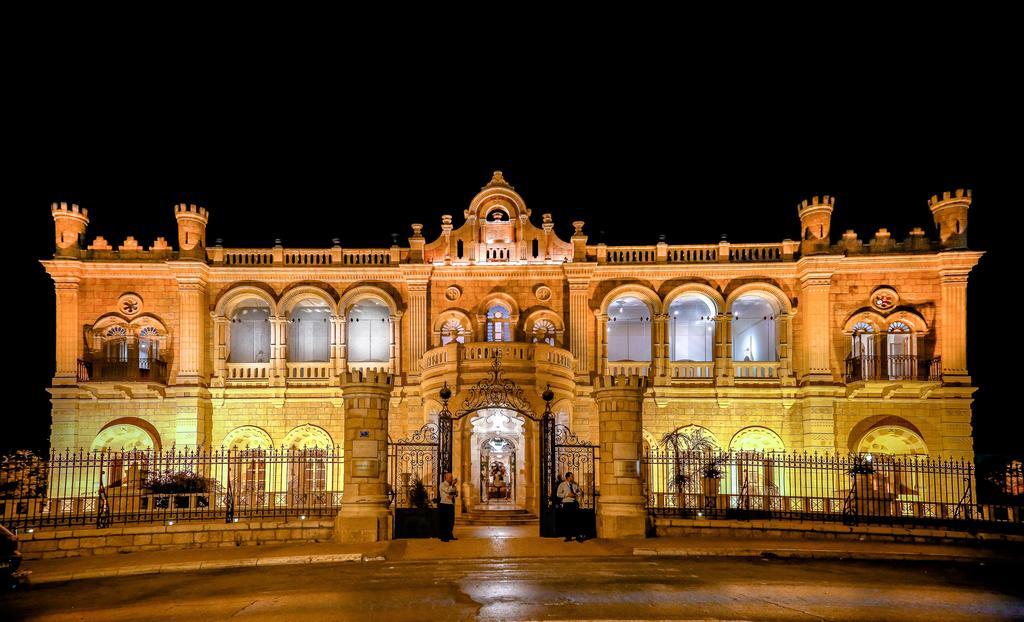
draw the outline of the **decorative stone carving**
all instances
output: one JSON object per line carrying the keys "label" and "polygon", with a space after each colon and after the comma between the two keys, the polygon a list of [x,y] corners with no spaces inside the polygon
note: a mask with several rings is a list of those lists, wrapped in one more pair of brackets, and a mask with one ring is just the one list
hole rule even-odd
{"label": "decorative stone carving", "polygon": [[119,297],[117,305],[118,311],[125,316],[129,317],[133,317],[139,314],[142,308],[142,299],[137,295],[133,293],[126,293]]}
{"label": "decorative stone carving", "polygon": [[453,285],[446,288],[445,293],[445,298],[449,301],[455,302],[460,298],[462,294],[462,290],[457,286]]}
{"label": "decorative stone carving", "polygon": [[893,288],[883,287],[875,290],[871,296],[871,306],[881,311],[888,311],[896,307],[899,302],[899,295]]}
{"label": "decorative stone carving", "polygon": [[537,299],[542,302],[545,302],[550,300],[552,296],[552,291],[549,286],[544,285],[540,285],[535,288],[534,292]]}

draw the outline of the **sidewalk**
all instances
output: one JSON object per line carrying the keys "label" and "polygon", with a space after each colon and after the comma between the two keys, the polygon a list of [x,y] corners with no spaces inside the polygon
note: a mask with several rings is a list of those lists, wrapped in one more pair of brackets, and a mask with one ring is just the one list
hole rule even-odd
{"label": "sidewalk", "polygon": [[231,568],[328,563],[398,562],[406,561],[572,557],[657,556],[690,557],[769,557],[812,559],[900,560],[970,562],[1024,560],[1024,547],[1004,543],[998,546],[965,546],[801,539],[728,539],[707,537],[661,538],[622,540],[592,540],[581,543],[536,537],[536,527],[461,527],[456,529],[457,541],[446,543],[431,539],[403,540],[363,545],[353,544],[318,543],[181,550],[31,561],[24,564],[24,568],[32,571],[30,583],[39,584],[118,576],[225,569]]}

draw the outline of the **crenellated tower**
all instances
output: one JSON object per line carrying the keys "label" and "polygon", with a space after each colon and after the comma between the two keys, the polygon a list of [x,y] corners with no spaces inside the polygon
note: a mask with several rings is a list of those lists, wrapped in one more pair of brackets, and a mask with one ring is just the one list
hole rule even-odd
{"label": "crenellated tower", "polygon": [[809,200],[802,201],[797,205],[801,226],[801,255],[828,253],[830,244],[830,223],[835,201],[834,197],[826,195],[821,197],[815,196]]}
{"label": "crenellated tower", "polygon": [[186,204],[182,203],[175,205],[175,215],[178,225],[179,258],[206,261],[206,228],[208,221],[208,214],[206,209],[193,204]]}
{"label": "crenellated tower", "polygon": [[968,211],[972,198],[970,189],[958,189],[952,192],[944,192],[941,197],[934,195],[929,199],[928,203],[940,236],[940,248],[945,249],[967,249],[967,233]]}
{"label": "crenellated tower", "polygon": [[55,257],[78,257],[83,247],[87,226],[89,222],[88,210],[80,207],[76,204],[69,204],[65,202],[53,202],[50,207],[55,226],[55,240],[56,244]]}

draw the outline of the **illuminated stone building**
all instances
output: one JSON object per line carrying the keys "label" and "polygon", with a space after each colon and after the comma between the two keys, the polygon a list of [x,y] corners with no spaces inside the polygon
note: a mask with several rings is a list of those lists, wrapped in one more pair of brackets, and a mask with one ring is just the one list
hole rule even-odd
{"label": "illuminated stone building", "polygon": [[[637,396],[643,444],[653,447],[670,430],[701,428],[715,448],[745,450],[919,454],[972,458],[971,409],[973,387],[966,365],[966,289],[968,275],[982,253],[966,249],[970,191],[944,193],[929,200],[937,239],[916,228],[899,240],[883,227],[865,242],[854,231],[831,235],[832,197],[813,197],[796,205],[797,239],[778,242],[624,246],[589,243],[581,221],[568,241],[556,236],[552,214],[535,215],[499,172],[457,217],[442,215],[440,237],[427,241],[415,223],[407,244],[381,248],[231,248],[207,243],[208,211],[195,205],[176,205],[177,245],[161,237],[146,247],[131,237],[116,247],[99,235],[87,242],[88,212],[76,205],[54,204],[56,256],[42,262],[56,286],[56,372],[52,382],[52,448],[290,447],[344,445],[346,393],[365,371],[386,372],[387,436],[404,438],[438,417],[440,388],[447,382],[457,402],[473,384],[489,373],[495,354],[539,414],[545,408],[539,394],[550,385],[557,420],[595,444],[604,430],[596,393],[609,375],[646,377]],[[502,455],[508,483],[499,492],[528,507],[537,503],[536,423],[520,416],[491,413],[457,425],[455,470],[478,498],[482,455]],[[632,432],[609,419],[608,434]]]}

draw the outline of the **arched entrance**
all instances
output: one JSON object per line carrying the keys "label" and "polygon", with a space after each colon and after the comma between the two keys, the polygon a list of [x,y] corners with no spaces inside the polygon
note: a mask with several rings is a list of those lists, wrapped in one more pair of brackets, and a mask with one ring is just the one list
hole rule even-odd
{"label": "arched entrance", "polygon": [[525,441],[523,430],[525,422],[517,415],[496,411],[472,420],[471,461],[475,467],[472,471],[473,488],[481,505],[494,505],[506,507],[521,507],[525,501],[517,493],[517,481],[524,479],[525,473],[521,473],[520,468],[526,463],[522,454]]}

